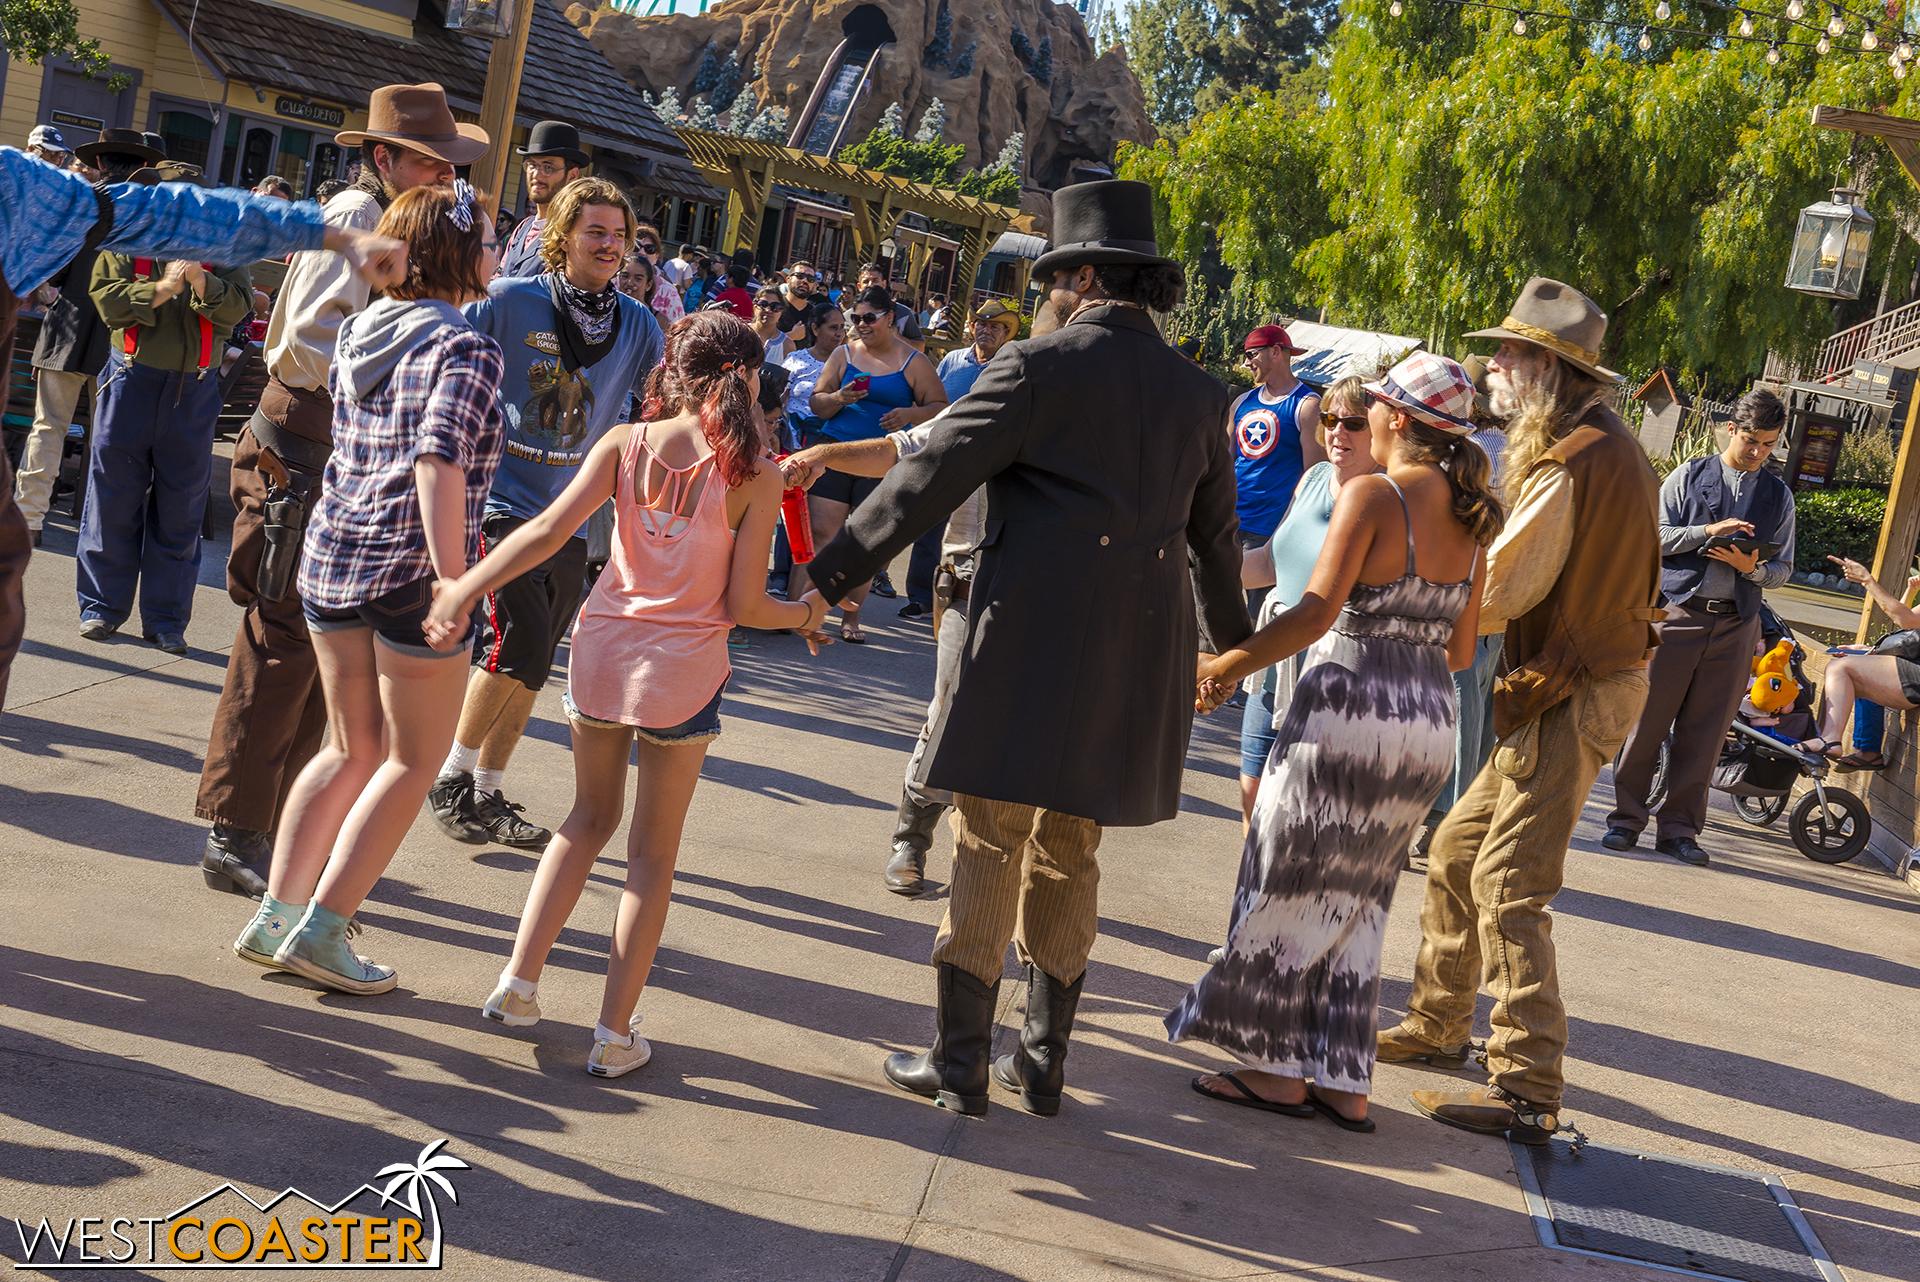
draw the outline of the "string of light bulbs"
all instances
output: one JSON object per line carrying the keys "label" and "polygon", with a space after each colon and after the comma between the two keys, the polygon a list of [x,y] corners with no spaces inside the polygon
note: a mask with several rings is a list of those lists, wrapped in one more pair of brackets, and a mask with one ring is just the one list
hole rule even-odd
{"label": "string of light bulbs", "polygon": [[[1512,29],[1515,35],[1527,35],[1531,20],[1561,21],[1574,25],[1609,28],[1618,31],[1637,32],[1636,45],[1641,52],[1650,52],[1655,35],[1766,44],[1765,62],[1777,66],[1785,49],[1807,48],[1822,56],[1834,51],[1834,41],[1846,34],[1848,27],[1844,6],[1832,3],[1826,23],[1804,21],[1808,9],[1803,0],[1789,0],[1783,15],[1767,14],[1745,6],[1713,0],[1689,0],[1696,4],[1742,15],[1737,30],[1718,31],[1581,16],[1503,4],[1495,0],[1431,0],[1459,8],[1476,8],[1514,15]],[[1903,30],[1889,35],[1893,43],[1887,60],[1895,79],[1904,79],[1915,56],[1915,38]],[[1756,17],[1818,34],[1813,41],[1764,36],[1756,32]],[[1885,45],[1873,20],[1867,19],[1856,51],[1841,50],[1859,56],[1875,55]],[[1659,0],[1654,13],[1658,22],[1667,24],[1674,13],[1668,0]],[[1407,0],[1391,0],[1387,12],[1396,19],[1404,14]]]}

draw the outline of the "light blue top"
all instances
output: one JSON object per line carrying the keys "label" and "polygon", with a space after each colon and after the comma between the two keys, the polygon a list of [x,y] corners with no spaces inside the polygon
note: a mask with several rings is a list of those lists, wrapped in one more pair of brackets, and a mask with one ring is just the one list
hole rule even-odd
{"label": "light blue top", "polygon": [[[150,187],[125,182],[107,188],[114,207],[114,226],[98,248],[129,255],[239,265],[321,247],[326,228],[321,207],[313,202],[290,202],[229,189],[210,189],[183,183],[162,183]],[[76,172],[61,170],[11,147],[0,147],[0,273],[16,295],[24,296],[51,277],[80,251],[99,214],[94,189]]]}
{"label": "light blue top", "polygon": [[1326,539],[1334,502],[1331,483],[1334,476],[1333,464],[1323,461],[1310,468],[1301,481],[1285,517],[1275,531],[1269,544],[1277,578],[1269,598],[1278,600],[1283,608],[1289,608],[1302,600]]}
{"label": "light blue top", "polygon": [[949,402],[955,402],[968,393],[984,368],[984,363],[978,359],[971,344],[951,350],[942,360],[937,367],[936,373],[948,395]]}
{"label": "light blue top", "polygon": [[619,295],[620,327],[612,350],[599,363],[568,373],[561,365],[549,275],[492,281],[487,298],[462,309],[473,327],[497,340],[506,358],[499,398],[507,429],[505,451],[492,485],[486,512],[529,519],[545,509],[573,479],[592,446],[623,417],[629,391],[639,393],[662,353],[665,339],[649,308],[626,295]]}

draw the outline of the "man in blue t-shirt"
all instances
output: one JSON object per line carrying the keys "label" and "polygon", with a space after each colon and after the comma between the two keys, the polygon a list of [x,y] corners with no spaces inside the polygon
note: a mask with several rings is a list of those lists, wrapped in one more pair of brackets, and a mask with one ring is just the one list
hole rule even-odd
{"label": "man in blue t-shirt", "polygon": [[[557,255],[546,258],[547,275],[493,281],[487,298],[463,309],[472,326],[497,340],[506,356],[500,396],[508,437],[483,519],[483,553],[547,507],[574,478],[592,446],[623,417],[629,392],[639,392],[663,353],[664,337],[649,308],[615,289],[615,280],[632,244],[637,220],[619,190],[604,179],[584,178],[565,186],[549,205],[550,224],[560,238]],[[529,850],[543,850],[552,833],[519,818],[519,808],[503,796],[502,775],[585,589],[586,547],[584,529],[550,559],[486,596],[478,613],[470,678],[454,743],[428,798],[435,817],[447,835],[471,844],[494,842]]]}
{"label": "man in blue t-shirt", "polygon": [[1294,347],[1286,330],[1278,325],[1264,325],[1252,331],[1245,339],[1245,363],[1259,383],[1231,403],[1227,423],[1235,445],[1241,545],[1248,548],[1264,545],[1284,518],[1295,490],[1306,469],[1327,458],[1317,435],[1321,400],[1313,388],[1293,377],[1289,358],[1306,350]]}

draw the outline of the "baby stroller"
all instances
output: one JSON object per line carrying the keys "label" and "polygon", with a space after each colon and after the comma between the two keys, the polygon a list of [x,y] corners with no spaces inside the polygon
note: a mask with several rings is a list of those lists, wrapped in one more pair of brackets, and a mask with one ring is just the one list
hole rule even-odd
{"label": "baby stroller", "polygon": [[[1743,700],[1722,747],[1710,786],[1731,795],[1733,808],[1742,820],[1756,826],[1770,826],[1787,810],[1794,782],[1803,777],[1813,785],[1793,806],[1787,829],[1795,848],[1809,859],[1828,864],[1844,863],[1863,852],[1871,836],[1871,819],[1866,805],[1856,794],[1828,783],[1832,762],[1793,746],[1814,736],[1816,698],[1813,684],[1804,671],[1805,652],[1784,622],[1763,602],[1761,609],[1763,648],[1769,649],[1784,639],[1792,644],[1790,671],[1800,690],[1791,707],[1771,715],[1756,708],[1750,699]],[[1656,808],[1666,795],[1671,738],[1660,747],[1648,804]]]}

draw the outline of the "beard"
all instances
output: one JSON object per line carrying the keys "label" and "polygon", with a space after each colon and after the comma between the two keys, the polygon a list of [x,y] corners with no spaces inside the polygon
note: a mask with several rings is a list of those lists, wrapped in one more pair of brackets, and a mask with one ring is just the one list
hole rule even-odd
{"label": "beard", "polygon": [[1546,360],[1528,367],[1488,372],[1489,398],[1493,413],[1505,416],[1506,445],[1503,458],[1505,496],[1510,510],[1517,505],[1528,474],[1545,452],[1574,428],[1603,391],[1595,380],[1559,360]]}

